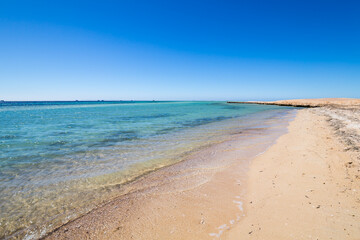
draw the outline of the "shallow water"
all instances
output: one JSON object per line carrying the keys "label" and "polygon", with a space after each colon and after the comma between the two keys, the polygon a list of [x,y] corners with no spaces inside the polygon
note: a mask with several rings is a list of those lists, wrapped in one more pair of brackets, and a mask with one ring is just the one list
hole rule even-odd
{"label": "shallow water", "polygon": [[230,139],[233,134],[239,134],[246,129],[266,127],[264,123],[268,120],[288,112],[289,108],[276,106],[228,104],[223,102],[34,102],[32,103],[0,103],[0,200],[1,204],[0,223],[0,237],[20,237],[37,238],[56,227],[92,209],[102,202],[120,193],[122,186],[145,173],[182,160],[189,153],[201,148]]}

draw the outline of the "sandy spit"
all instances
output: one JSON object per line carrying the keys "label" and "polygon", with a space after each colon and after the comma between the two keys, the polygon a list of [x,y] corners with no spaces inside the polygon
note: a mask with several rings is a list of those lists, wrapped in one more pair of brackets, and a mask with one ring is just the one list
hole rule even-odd
{"label": "sandy spit", "polygon": [[358,107],[360,106],[360,99],[344,98],[320,98],[318,99],[295,99],[289,100],[267,101],[259,101],[237,102],[228,102],[231,103],[235,103],[254,104],[275,105],[285,106],[304,107],[341,107],[345,108]]}

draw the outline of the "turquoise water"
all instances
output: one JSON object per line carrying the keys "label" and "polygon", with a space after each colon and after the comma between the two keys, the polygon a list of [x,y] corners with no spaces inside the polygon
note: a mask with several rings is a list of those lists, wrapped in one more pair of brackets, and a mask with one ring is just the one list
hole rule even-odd
{"label": "turquoise water", "polygon": [[274,106],[235,104],[220,102],[124,102],[0,102],[0,200],[1,204],[0,223],[0,238],[8,236],[15,237],[37,238],[52,229],[90,210],[100,203],[120,193],[122,185],[147,172],[182,160],[187,153],[208,145],[227,140],[233,134],[245,127],[260,126],[263,120],[287,112],[290,108]]}

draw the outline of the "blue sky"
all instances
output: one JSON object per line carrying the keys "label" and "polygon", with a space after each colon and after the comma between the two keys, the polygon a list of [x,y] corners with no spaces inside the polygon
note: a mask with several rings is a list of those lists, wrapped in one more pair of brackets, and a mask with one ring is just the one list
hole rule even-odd
{"label": "blue sky", "polygon": [[360,97],[360,1],[306,0],[299,1],[295,0],[203,1],[33,1],[0,0],[0,99],[11,100],[95,100],[99,99],[178,100],[265,100],[295,98],[345,97]]}

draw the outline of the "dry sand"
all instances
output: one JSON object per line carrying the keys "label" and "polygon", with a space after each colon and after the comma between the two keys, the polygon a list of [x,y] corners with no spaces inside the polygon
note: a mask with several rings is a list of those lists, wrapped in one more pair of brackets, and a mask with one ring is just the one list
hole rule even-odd
{"label": "dry sand", "polygon": [[307,106],[315,107],[334,106],[347,106],[345,107],[352,106],[360,106],[360,99],[342,98],[322,98],[320,99],[304,99],[284,100],[274,101],[273,103],[277,104],[286,105],[293,105],[302,106],[300,105]]}
{"label": "dry sand", "polygon": [[[295,120],[289,124],[289,132],[278,139],[277,143],[271,147],[268,151],[254,160],[250,166],[247,199],[245,205],[246,216],[243,220],[224,235],[224,239],[360,239],[360,198],[359,160],[356,150],[346,146],[346,124],[333,123],[335,118],[345,120],[341,111],[347,110],[327,109],[310,110],[300,110]],[[352,146],[358,146],[359,142],[351,142]],[[343,130],[339,130],[339,125],[343,125]],[[338,142],[344,140],[344,145]],[[357,135],[353,131],[351,135]]]}

